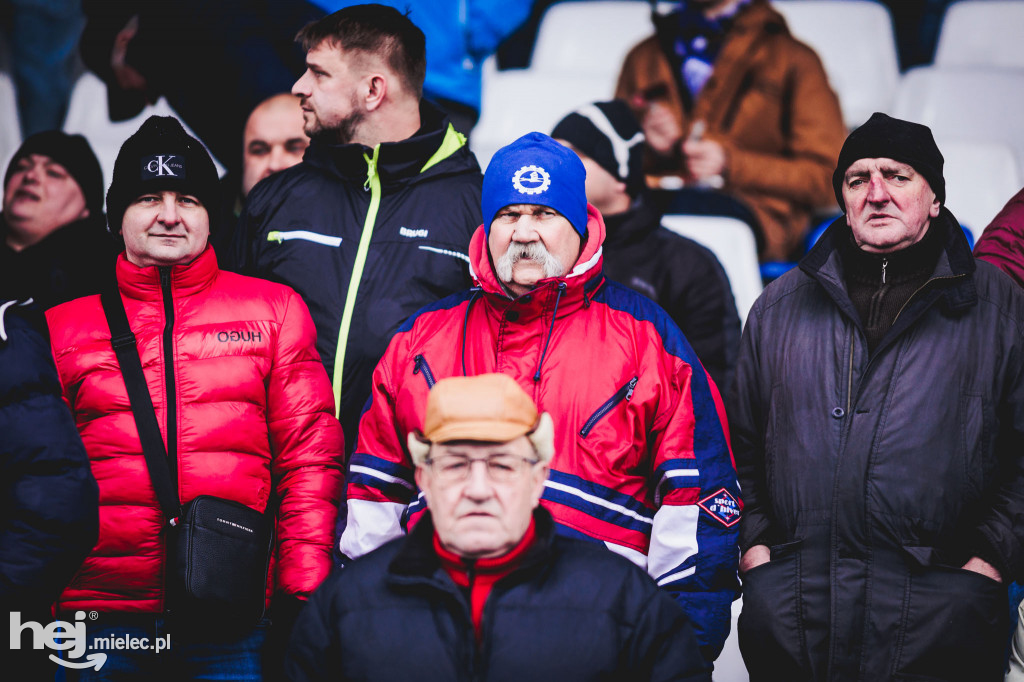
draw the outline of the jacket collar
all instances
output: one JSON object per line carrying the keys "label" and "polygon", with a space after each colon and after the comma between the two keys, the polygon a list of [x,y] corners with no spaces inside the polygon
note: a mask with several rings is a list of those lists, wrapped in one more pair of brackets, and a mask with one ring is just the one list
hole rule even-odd
{"label": "jacket collar", "polygon": [[642,193],[625,212],[609,216],[604,216],[606,231],[604,245],[614,251],[616,247],[622,247],[643,241],[649,235],[660,228],[660,214],[651,204],[646,194]]}
{"label": "jacket collar", "polygon": [[[923,310],[940,299],[948,313],[960,314],[976,304],[978,299],[973,277],[976,265],[968,243],[957,220],[949,210],[943,206],[938,217],[933,221],[929,229],[942,231],[943,246],[929,279],[930,292],[908,305],[907,315],[900,315],[908,322],[895,324],[892,331],[899,332]],[[800,269],[819,283],[842,310],[859,324],[859,318],[847,294],[840,246],[851,238],[845,215],[836,219],[799,263]]]}
{"label": "jacket collar", "polygon": [[151,266],[140,267],[128,261],[124,252],[118,256],[116,264],[116,276],[119,288],[123,294],[130,298],[146,301],[161,300],[163,295],[160,281],[161,271],[169,271],[173,296],[177,298],[193,295],[211,287],[220,272],[213,249],[208,246],[199,256],[189,264],[165,267]]}
{"label": "jacket collar", "polygon": [[466,149],[466,139],[463,134],[456,131],[447,118],[437,107],[426,101],[420,101],[421,126],[413,136],[401,141],[382,143],[373,148],[358,143],[342,144],[332,144],[316,139],[312,140],[303,157],[303,161],[336,176],[359,182],[367,180],[368,172],[376,171],[383,185],[416,177],[428,171],[441,161],[454,156],[462,149],[464,158],[458,170],[463,170],[462,166],[480,168]]}
{"label": "jacket collar", "polygon": [[[425,583],[437,583],[449,590],[454,584],[442,566],[441,560],[434,548],[434,528],[429,508],[405,538],[400,540],[401,546],[388,565],[387,581],[394,584]],[[507,579],[512,576],[522,576],[539,569],[550,559],[555,532],[554,522],[548,510],[539,505],[533,511],[535,540],[527,549],[520,561]]]}

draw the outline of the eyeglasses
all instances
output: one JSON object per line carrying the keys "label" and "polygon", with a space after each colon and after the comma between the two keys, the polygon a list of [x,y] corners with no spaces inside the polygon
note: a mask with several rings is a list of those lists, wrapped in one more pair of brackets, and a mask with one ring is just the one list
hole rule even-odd
{"label": "eyeglasses", "polygon": [[493,482],[506,483],[515,480],[525,469],[538,463],[539,460],[504,454],[495,454],[485,458],[471,458],[459,455],[445,455],[435,459],[428,459],[424,462],[441,483],[453,483],[467,480],[473,464],[479,462],[484,463],[489,477]]}

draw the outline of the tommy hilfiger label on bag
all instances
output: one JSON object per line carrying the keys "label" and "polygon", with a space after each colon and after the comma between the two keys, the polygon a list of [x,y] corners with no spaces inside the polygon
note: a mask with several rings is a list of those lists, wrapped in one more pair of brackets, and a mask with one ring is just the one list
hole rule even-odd
{"label": "tommy hilfiger label on bag", "polygon": [[251,533],[256,532],[252,529],[239,524],[216,516],[216,521],[229,526]]}

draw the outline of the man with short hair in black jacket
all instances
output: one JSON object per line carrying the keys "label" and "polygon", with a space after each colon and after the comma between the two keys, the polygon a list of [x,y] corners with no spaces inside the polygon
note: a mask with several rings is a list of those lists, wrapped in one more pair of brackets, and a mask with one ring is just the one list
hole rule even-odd
{"label": "man with short hair in black jacket", "polygon": [[379,5],[358,5],[343,9],[307,26],[297,37],[307,51],[307,69],[291,91],[300,98],[310,145],[301,163],[259,182],[250,193],[227,260],[229,269],[287,284],[304,297],[317,327],[317,348],[333,383],[336,404],[349,448],[354,447],[359,416],[369,395],[371,374],[398,325],[421,307],[471,285],[466,254],[472,231],[481,223],[480,198],[482,175],[465,139],[436,107],[421,99],[425,70],[424,33],[396,9]]}
{"label": "man with short hair in black jacket", "polygon": [[943,159],[927,127],[877,113],[846,139],[832,180],[844,211],[796,268],[769,285],[748,316],[729,411],[733,447],[745,504],[740,534],[744,602],[738,630],[740,648],[753,680],[875,680],[907,679],[993,682],[1002,678],[1007,632],[1007,583],[1024,577],[1024,356],[1024,295],[1011,279],[990,264],[974,260],[959,224],[944,205]]}
{"label": "man with short hair in black jacket", "polygon": [[703,660],[685,611],[639,567],[600,546],[555,534],[551,515],[538,506],[554,451],[554,425],[512,377],[500,373],[440,379],[429,393],[422,432],[408,433],[408,446],[416,467],[415,477],[429,510],[405,537],[393,541],[354,561],[322,584],[300,616],[289,645],[285,671],[293,682],[348,680],[671,680],[710,682],[710,665]]}
{"label": "man with short hair in black jacket", "polygon": [[656,209],[646,189],[643,168],[644,133],[624,100],[588,104],[564,117],[552,130],[552,137],[574,150],[586,166],[586,198],[604,216],[607,233],[604,244],[604,272],[609,277],[652,299],[667,311],[683,332],[704,367],[724,394],[728,388],[737,357],[741,326],[729,280],[715,255],[701,244],[661,227],[662,213]]}

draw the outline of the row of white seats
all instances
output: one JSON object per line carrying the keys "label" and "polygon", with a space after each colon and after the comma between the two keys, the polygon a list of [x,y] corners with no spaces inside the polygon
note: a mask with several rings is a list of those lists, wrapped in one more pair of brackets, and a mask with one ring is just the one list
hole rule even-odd
{"label": "row of white seats", "polygon": [[[484,165],[503,143],[531,130],[548,130],[572,104],[612,98],[619,69],[628,50],[652,33],[651,4],[637,0],[588,0],[556,3],[547,10],[540,25],[529,69],[497,71],[492,61],[485,65],[481,119],[474,133],[474,149]],[[816,50],[840,99],[845,123],[850,130],[866,120],[874,111],[891,111],[901,80],[891,17],[887,7],[873,0],[776,0],[772,3],[784,16],[793,34]],[[935,65],[943,68],[958,67],[1024,68],[1024,52],[1018,48],[1024,40],[1024,0],[962,0],[947,8],[936,52]],[[665,11],[673,3],[658,3],[658,11]]]}
{"label": "row of white seats", "polygon": [[[473,148],[483,165],[499,147],[529,130],[549,130],[563,114],[586,102],[612,98],[619,70],[628,51],[653,32],[650,3],[637,0],[584,0],[552,4],[542,18],[529,69],[497,71],[492,58],[484,67],[481,118],[473,134]],[[851,129],[868,118],[872,112],[889,107],[899,79],[896,45],[888,8],[872,0],[775,0],[772,4],[784,15],[793,33],[818,52],[834,89],[839,93],[845,122]]]}

